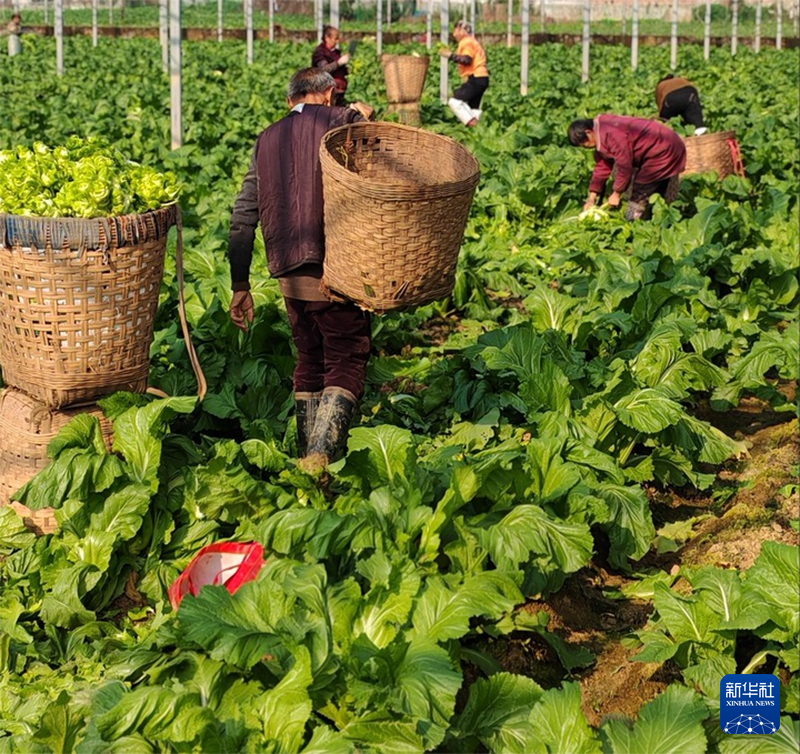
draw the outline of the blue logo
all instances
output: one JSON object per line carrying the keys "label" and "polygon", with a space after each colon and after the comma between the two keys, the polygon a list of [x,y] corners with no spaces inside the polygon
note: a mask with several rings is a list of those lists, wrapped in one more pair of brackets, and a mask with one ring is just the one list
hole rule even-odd
{"label": "blue logo", "polygon": [[724,733],[733,734],[773,734],[780,728],[780,682],[776,676],[769,674],[730,674],[724,676],[720,683],[720,725]]}

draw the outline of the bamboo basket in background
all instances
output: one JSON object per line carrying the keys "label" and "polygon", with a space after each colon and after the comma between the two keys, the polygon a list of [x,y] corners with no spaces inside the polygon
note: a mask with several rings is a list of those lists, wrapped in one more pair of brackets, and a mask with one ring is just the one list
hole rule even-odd
{"label": "bamboo basket in background", "polygon": [[721,180],[737,171],[736,160],[739,150],[735,131],[724,131],[716,133],[707,133],[697,136],[693,135],[683,138],[686,147],[687,157],[686,166],[682,175],[716,172]]}

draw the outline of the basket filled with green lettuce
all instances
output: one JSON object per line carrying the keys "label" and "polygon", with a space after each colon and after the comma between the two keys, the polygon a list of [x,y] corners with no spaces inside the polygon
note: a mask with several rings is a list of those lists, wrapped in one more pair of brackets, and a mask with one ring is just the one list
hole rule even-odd
{"label": "basket filled with green lettuce", "polygon": [[89,401],[120,389],[139,391],[146,389],[149,370],[149,355],[169,229],[179,221],[177,177],[129,161],[119,152],[100,140],[72,138],[63,146],[51,148],[41,143],[0,152],[0,363],[5,381],[54,408]]}

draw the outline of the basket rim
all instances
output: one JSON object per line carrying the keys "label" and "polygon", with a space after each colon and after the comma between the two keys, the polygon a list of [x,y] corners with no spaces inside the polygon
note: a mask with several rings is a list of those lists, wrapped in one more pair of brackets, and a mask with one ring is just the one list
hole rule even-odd
{"label": "basket rim", "polygon": [[[413,188],[415,199],[435,198],[474,191],[480,179],[480,164],[477,159],[463,144],[452,138],[421,128],[385,121],[357,122],[343,125],[329,131],[324,135],[320,145],[320,159],[326,169],[340,179],[344,178],[352,185],[348,187],[363,196],[372,197],[378,196],[385,200],[409,201],[409,190]],[[348,170],[335,160],[328,149],[328,145],[332,140],[345,131],[355,129],[359,130],[377,125],[385,129],[424,134],[425,138],[452,146],[462,151],[472,170],[468,176],[460,179],[432,184],[405,184],[380,183]]]}
{"label": "basket rim", "polygon": [[[21,241],[19,230],[13,227],[17,224],[29,233],[46,234],[54,229],[61,231],[74,231],[73,239],[67,242],[67,246],[74,251],[82,251],[86,249],[95,249],[104,250],[134,246],[167,237],[158,233],[159,225],[154,226],[155,233],[148,233],[148,227],[140,223],[147,223],[147,218],[154,218],[154,222],[162,221],[171,227],[179,222],[180,203],[176,200],[157,209],[119,215],[109,215],[87,218],[56,216],[24,215],[0,212],[0,249],[17,249],[46,248],[50,245],[54,250],[63,248],[48,243],[42,244],[25,243]],[[140,226],[130,239],[118,231],[122,228],[132,229],[138,225]],[[88,238],[102,236],[105,242],[96,246],[88,242]]]}

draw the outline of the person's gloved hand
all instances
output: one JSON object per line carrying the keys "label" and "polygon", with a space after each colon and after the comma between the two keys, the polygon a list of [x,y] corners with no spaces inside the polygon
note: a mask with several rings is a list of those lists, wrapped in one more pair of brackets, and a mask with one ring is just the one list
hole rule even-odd
{"label": "person's gloved hand", "polygon": [[346,66],[349,62],[351,58],[350,54],[349,53],[345,53],[339,58],[337,62],[338,62],[339,66]]}
{"label": "person's gloved hand", "polygon": [[230,313],[231,319],[236,326],[245,331],[247,331],[254,318],[254,302],[250,291],[234,291],[230,307]]}
{"label": "person's gloved hand", "polygon": [[445,58],[449,58],[452,54],[449,48],[442,48],[437,52],[440,56]]}

